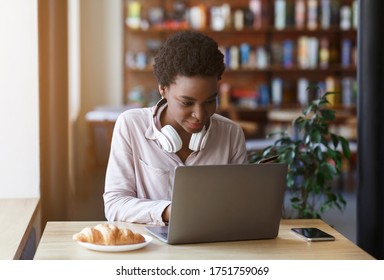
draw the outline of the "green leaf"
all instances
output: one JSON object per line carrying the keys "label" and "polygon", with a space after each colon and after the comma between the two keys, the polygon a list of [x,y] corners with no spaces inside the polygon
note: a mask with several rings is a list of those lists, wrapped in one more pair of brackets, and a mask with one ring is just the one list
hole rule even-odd
{"label": "green leaf", "polygon": [[322,115],[325,120],[330,121],[335,120],[336,116],[335,118],[335,111],[327,109],[323,109],[325,110],[322,110]]}
{"label": "green leaf", "polygon": [[311,112],[316,110],[315,107],[316,109],[316,105],[314,104],[310,104],[307,108],[303,110],[303,114],[306,115],[307,115]]}
{"label": "green leaf", "polygon": [[316,156],[316,159],[320,161],[323,160],[323,154],[322,150],[320,146],[317,146],[314,151],[314,155]]}
{"label": "green leaf", "polygon": [[347,159],[350,159],[351,155],[350,149],[349,146],[349,142],[343,137],[339,137],[339,141],[340,140],[343,152]]}
{"label": "green leaf", "polygon": [[337,148],[337,147],[339,143],[339,136],[335,135],[336,134],[331,133],[331,139],[334,147]]}
{"label": "green leaf", "polygon": [[310,138],[312,142],[319,143],[321,142],[321,132],[317,130],[315,130],[311,132]]}
{"label": "green leaf", "polygon": [[291,150],[290,150],[287,155],[287,160],[288,158],[289,162],[292,162],[294,160],[295,156],[295,151]]}
{"label": "green leaf", "polygon": [[293,120],[293,125],[295,126],[299,126],[306,122],[304,118],[301,116],[297,117],[297,118]]}
{"label": "green leaf", "polygon": [[336,176],[338,174],[338,170],[336,169],[334,165],[327,163],[322,164],[321,165],[323,168],[323,175],[325,175],[326,179],[331,180],[332,180],[333,176]]}

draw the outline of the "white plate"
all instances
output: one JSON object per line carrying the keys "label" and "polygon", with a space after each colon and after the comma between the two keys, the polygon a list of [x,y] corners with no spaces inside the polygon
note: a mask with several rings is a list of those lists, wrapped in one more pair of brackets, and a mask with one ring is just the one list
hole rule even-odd
{"label": "white plate", "polygon": [[105,245],[100,245],[84,242],[77,241],[79,242],[77,243],[84,247],[91,250],[105,252],[121,252],[135,250],[142,248],[146,246],[152,241],[153,237],[147,235],[141,234],[145,238],[145,242],[136,244],[122,245],[109,246]]}

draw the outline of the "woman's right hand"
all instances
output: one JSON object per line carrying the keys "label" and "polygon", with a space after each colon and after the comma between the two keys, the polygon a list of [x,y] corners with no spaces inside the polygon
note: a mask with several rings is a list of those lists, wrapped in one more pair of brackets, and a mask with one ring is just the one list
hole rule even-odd
{"label": "woman's right hand", "polygon": [[171,214],[171,204],[167,206],[163,212],[162,215],[163,222],[169,222]]}

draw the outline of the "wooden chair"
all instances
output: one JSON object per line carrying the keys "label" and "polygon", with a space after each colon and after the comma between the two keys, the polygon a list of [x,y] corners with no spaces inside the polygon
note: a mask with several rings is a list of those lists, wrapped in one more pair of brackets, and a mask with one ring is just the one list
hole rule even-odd
{"label": "wooden chair", "polygon": [[88,142],[86,154],[85,169],[85,187],[83,195],[87,195],[91,191],[93,183],[93,178],[98,175],[104,175],[106,171],[110,151],[112,136],[115,123],[115,120],[111,119],[99,120],[89,120],[88,118],[87,122],[88,138]]}
{"label": "wooden chair", "polygon": [[107,166],[111,144],[111,142],[115,121],[109,120],[102,121],[87,121],[88,128],[89,140],[88,156],[89,162],[93,169],[103,168],[103,169]]}

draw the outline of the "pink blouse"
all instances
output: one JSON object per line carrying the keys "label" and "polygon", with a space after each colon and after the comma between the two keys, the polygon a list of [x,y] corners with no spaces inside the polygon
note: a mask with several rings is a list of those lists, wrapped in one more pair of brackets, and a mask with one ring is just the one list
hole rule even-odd
{"label": "pink blouse", "polygon": [[104,200],[106,218],[110,221],[122,221],[142,223],[157,225],[165,225],[161,217],[164,210],[171,202],[174,172],[175,167],[182,165],[199,165],[245,163],[247,159],[244,134],[241,128],[234,122],[218,114],[212,116],[208,135],[205,146],[202,150],[191,153],[184,163],[175,153],[169,153],[163,150],[155,134],[152,123],[154,107],[127,110],[119,116],[116,122],[113,134],[110,154],[106,174]]}

